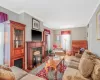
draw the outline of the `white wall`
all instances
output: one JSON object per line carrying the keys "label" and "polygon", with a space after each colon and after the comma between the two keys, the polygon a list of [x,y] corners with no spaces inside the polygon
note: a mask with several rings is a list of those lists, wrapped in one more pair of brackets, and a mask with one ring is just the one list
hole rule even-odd
{"label": "white wall", "polygon": [[72,34],[72,40],[87,40],[87,28],[86,27],[83,27],[79,28],[74,28],[70,29]]}
{"label": "white wall", "polygon": [[96,36],[97,36],[96,32],[97,34],[96,27],[96,15],[99,10],[100,12],[100,4],[97,9],[93,15],[89,23],[88,34],[88,46],[89,50],[93,52],[95,54],[96,54],[100,56],[100,41],[99,39],[98,41]]}
{"label": "white wall", "polygon": [[[26,32],[25,37],[26,42],[27,41],[31,41],[31,36],[32,22],[32,18],[35,18],[30,15],[26,13],[22,13],[18,16],[20,16],[19,19],[20,22],[26,25],[26,27],[25,31],[26,29],[25,34]],[[39,31],[41,31],[41,32],[45,29],[49,29],[51,33],[50,36],[51,36],[50,39],[50,43],[53,44],[53,30],[44,26],[42,21],[40,21],[40,27]],[[52,44],[50,48],[52,49]]]}
{"label": "white wall", "polygon": [[4,13],[8,14],[9,21],[10,20],[11,20],[19,22],[19,15],[11,11],[0,6],[0,12],[4,12]]}
{"label": "white wall", "polygon": [[60,45],[60,42],[62,41],[56,41],[56,38],[55,40],[56,36],[57,35],[61,35],[61,31],[70,30],[71,32],[71,39],[74,40],[87,40],[87,27],[80,27],[78,28],[72,28],[66,29],[54,30],[53,33],[54,34],[53,43]]}
{"label": "white wall", "polygon": [[[34,18],[30,15],[26,13],[21,13],[19,19],[20,22],[26,25],[25,31],[26,29],[25,34],[26,32],[25,36],[25,40],[28,41],[32,41],[31,36],[32,23],[32,18]],[[39,31],[41,31],[42,33],[43,29],[43,22],[40,21],[40,27]]]}

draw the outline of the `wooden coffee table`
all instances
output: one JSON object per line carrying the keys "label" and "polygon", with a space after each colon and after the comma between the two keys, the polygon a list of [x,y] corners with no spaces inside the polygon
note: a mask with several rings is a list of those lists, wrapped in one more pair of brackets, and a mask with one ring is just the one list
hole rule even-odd
{"label": "wooden coffee table", "polygon": [[[64,58],[60,59],[58,59],[54,57],[51,59],[49,58],[47,62],[46,61],[46,65],[45,68],[47,73],[48,71],[48,67],[49,67],[53,68],[56,72],[55,73],[55,77],[57,80],[57,74],[58,68],[62,69],[64,64]],[[61,66],[58,65],[62,64],[61,65]]]}

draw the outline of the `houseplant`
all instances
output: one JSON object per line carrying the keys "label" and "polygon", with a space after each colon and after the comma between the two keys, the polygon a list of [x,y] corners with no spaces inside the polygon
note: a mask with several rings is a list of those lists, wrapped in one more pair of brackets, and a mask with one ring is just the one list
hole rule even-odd
{"label": "houseplant", "polygon": [[48,55],[51,55],[52,54],[52,50],[50,50],[52,49],[48,50]]}

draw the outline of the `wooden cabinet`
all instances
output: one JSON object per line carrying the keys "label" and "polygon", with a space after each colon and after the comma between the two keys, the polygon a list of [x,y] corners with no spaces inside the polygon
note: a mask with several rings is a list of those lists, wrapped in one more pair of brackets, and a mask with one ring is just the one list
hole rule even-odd
{"label": "wooden cabinet", "polygon": [[[24,65],[25,61],[24,63],[25,59],[25,25],[17,22],[12,21],[8,21],[10,22],[6,24],[5,28],[5,32],[8,33],[8,36],[5,37],[8,37],[9,41],[8,39],[8,43],[9,44],[5,43],[6,48],[5,46],[5,64],[7,64],[11,66],[15,66],[14,63],[15,65],[14,61],[21,58],[22,60],[22,66],[23,64],[22,68],[26,67]],[[10,52],[7,53],[6,49],[7,50]],[[7,47],[10,49],[10,50],[7,49]],[[8,59],[7,57],[8,55]]]}

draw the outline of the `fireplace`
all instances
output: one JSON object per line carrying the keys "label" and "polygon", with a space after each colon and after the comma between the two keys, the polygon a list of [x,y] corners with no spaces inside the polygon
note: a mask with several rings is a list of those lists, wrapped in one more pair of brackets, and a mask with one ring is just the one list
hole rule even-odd
{"label": "fireplace", "polygon": [[[45,57],[44,50],[44,42],[40,42],[31,41],[27,42],[26,41],[27,54],[27,67],[29,70],[33,69],[34,64],[33,61],[33,52],[37,50],[38,51],[40,51],[41,57],[44,58]],[[42,61],[42,60],[41,59],[41,61]]]}
{"label": "fireplace", "polygon": [[40,51],[40,54],[42,54],[42,47],[38,47],[36,48],[32,48],[33,51]]}
{"label": "fireplace", "polygon": [[38,64],[42,63],[42,47],[38,47],[36,48],[32,48],[32,55],[33,59],[32,57],[32,62],[33,66],[32,64],[33,67],[38,65]]}
{"label": "fireplace", "polygon": [[14,66],[18,67],[22,69],[23,67],[23,58],[18,59],[14,60]]}

